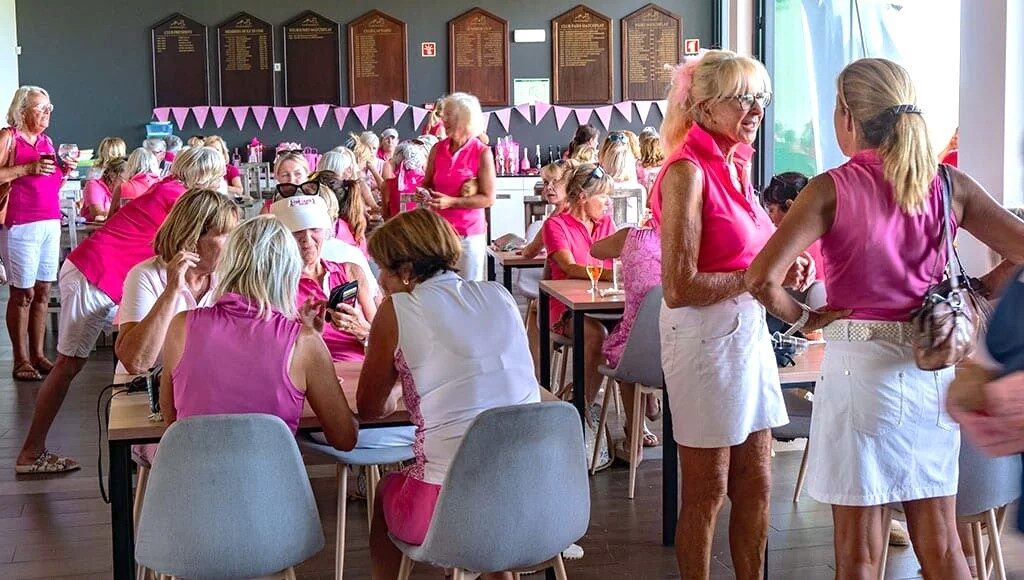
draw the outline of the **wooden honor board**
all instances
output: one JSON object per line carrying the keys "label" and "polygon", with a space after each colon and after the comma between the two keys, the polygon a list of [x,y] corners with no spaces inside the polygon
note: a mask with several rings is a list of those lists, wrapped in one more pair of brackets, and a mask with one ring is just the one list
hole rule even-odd
{"label": "wooden honor board", "polygon": [[324,104],[341,105],[340,48],[340,27],[337,23],[312,11],[306,11],[283,26],[285,78],[285,106]]}
{"label": "wooden honor board", "polygon": [[508,24],[506,20],[480,8],[474,8],[450,21],[448,26],[449,36],[449,92],[465,92],[475,95],[483,106],[505,106],[509,104],[509,57]]}
{"label": "wooden honor board", "polygon": [[682,19],[674,13],[654,4],[648,4],[623,18],[621,22],[622,100],[660,100],[666,98],[671,82],[672,71],[665,68],[666,64],[674,66],[681,62],[682,54]]}
{"label": "wooden honor board", "polygon": [[612,22],[610,18],[584,5],[579,5],[552,20],[552,49],[553,99],[555,104],[610,104],[613,98]]}
{"label": "wooden honor board", "polygon": [[347,24],[348,48],[348,82],[349,104],[353,106],[368,104],[390,104],[392,100],[408,102],[408,77],[407,28],[405,23],[378,10],[373,10]]}
{"label": "wooden honor board", "polygon": [[275,99],[273,29],[270,24],[247,13],[243,12],[218,26],[219,97],[221,106],[262,105],[274,105]]}
{"label": "wooden honor board", "polygon": [[205,26],[179,13],[178,12],[151,28],[153,68],[154,98],[155,107],[209,105],[208,36]]}

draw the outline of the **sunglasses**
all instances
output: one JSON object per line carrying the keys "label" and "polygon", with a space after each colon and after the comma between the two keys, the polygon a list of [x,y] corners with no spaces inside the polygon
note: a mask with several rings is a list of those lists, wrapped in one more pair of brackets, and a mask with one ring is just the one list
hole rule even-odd
{"label": "sunglasses", "polygon": [[596,166],[590,173],[584,182],[582,189],[586,190],[588,188],[592,181],[597,180],[603,179],[606,175],[605,171],[599,166]]}
{"label": "sunglasses", "polygon": [[300,193],[309,196],[315,196],[319,194],[320,183],[314,179],[301,184],[283,183],[277,184],[276,191],[282,198],[286,199]]}
{"label": "sunglasses", "polygon": [[611,133],[607,136],[607,140],[613,142],[623,142],[627,141],[626,135],[622,133]]}
{"label": "sunglasses", "polygon": [[767,92],[749,93],[745,93],[731,97],[738,101],[742,110],[749,110],[755,102],[763,109],[769,106],[772,101],[772,92]]}

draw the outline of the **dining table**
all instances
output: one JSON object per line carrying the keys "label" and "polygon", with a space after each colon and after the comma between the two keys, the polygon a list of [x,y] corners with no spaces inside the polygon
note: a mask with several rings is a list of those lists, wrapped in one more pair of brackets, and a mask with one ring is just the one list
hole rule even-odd
{"label": "dining table", "polygon": [[546,262],[546,253],[532,258],[525,257],[518,251],[503,251],[497,250],[492,247],[487,247],[487,273],[489,282],[496,280],[497,267],[502,267],[502,284],[511,294],[513,291],[513,270],[518,269],[543,268]]}

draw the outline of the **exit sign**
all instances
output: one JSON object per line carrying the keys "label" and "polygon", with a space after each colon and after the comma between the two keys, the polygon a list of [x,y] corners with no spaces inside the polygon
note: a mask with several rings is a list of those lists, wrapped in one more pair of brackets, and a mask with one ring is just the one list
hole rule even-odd
{"label": "exit sign", "polygon": [[699,39],[685,39],[684,44],[684,51],[685,55],[690,56],[697,55],[700,51],[700,43]]}
{"label": "exit sign", "polygon": [[421,57],[436,57],[436,42],[422,42],[421,45]]}

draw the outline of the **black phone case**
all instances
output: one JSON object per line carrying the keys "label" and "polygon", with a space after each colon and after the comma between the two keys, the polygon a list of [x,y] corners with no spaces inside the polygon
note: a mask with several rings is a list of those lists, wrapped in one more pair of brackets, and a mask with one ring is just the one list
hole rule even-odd
{"label": "black phone case", "polygon": [[358,281],[354,280],[338,286],[332,289],[327,304],[328,308],[335,309],[344,302],[354,299],[358,291]]}

